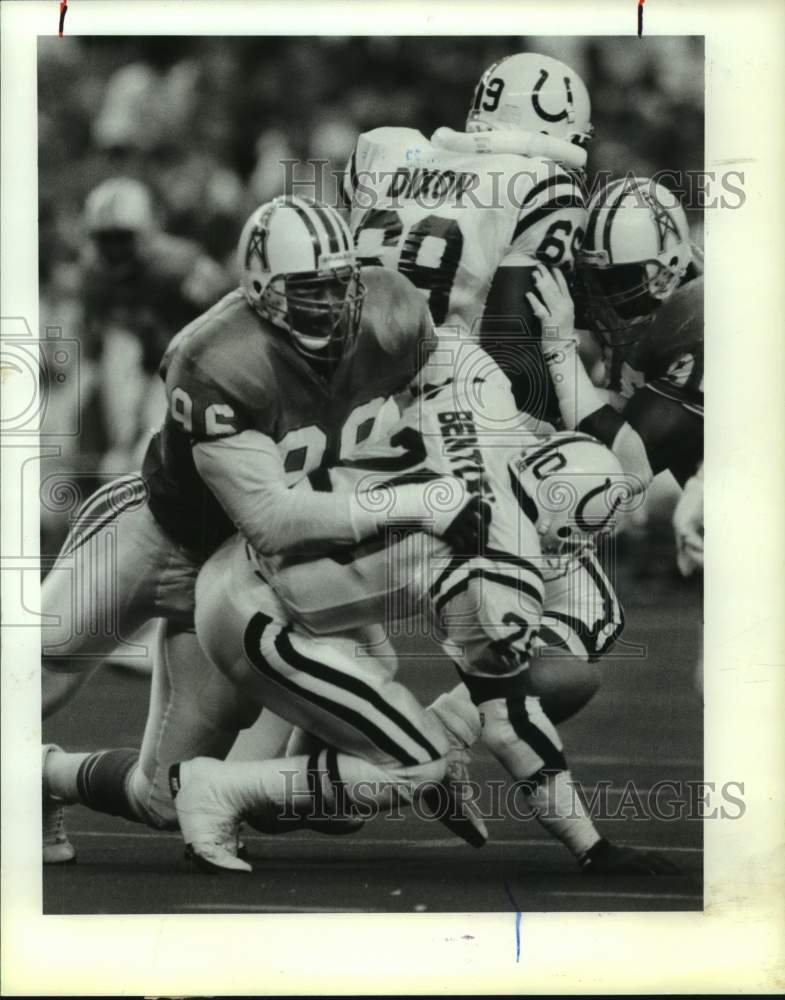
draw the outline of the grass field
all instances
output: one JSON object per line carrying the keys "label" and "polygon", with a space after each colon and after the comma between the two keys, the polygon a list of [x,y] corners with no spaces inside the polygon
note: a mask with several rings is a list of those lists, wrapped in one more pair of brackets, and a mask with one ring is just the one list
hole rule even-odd
{"label": "grass field", "polygon": [[[68,814],[68,829],[79,853],[78,864],[44,868],[44,912],[51,913],[529,911],[702,910],[702,831],[698,819],[641,818],[635,801],[646,804],[648,792],[658,781],[695,782],[702,776],[702,709],[693,679],[701,641],[700,587],[674,576],[671,547],[642,544],[616,578],[627,620],[625,642],[646,647],[646,656],[613,656],[605,661],[603,689],[580,714],[559,728],[573,772],[589,796],[599,782],[612,782],[606,799],[615,817],[597,821],[602,832],[615,842],[655,848],[680,865],[682,875],[663,878],[588,878],[579,872],[567,851],[533,822],[506,818],[490,824],[491,841],[480,851],[465,846],[438,824],[407,815],[403,821],[375,820],[353,836],[338,838],[302,832],[279,837],[246,836],[255,870],[249,875],[208,875],[185,862],[178,834],[163,834],[75,806]],[[146,713],[147,681],[117,669],[105,668],[73,704],[46,724],[44,738],[72,750],[139,745]],[[406,656],[399,676],[425,701],[455,682],[453,670],[446,662],[422,664]],[[480,749],[471,776],[480,783],[505,777],[496,762]],[[417,653],[416,639],[400,644],[403,654]]]}

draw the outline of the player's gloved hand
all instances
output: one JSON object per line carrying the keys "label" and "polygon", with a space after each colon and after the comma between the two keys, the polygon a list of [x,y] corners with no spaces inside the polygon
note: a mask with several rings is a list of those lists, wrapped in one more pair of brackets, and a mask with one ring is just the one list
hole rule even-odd
{"label": "player's gloved hand", "polygon": [[688,480],[673,515],[673,525],[677,549],[677,565],[682,575],[688,577],[694,573],[696,569],[702,569],[704,562],[703,492],[702,466],[699,473]]}
{"label": "player's gloved hand", "polygon": [[575,329],[575,314],[574,305],[563,273],[558,269],[550,269],[539,262],[534,272],[535,291],[528,292],[526,297],[534,313],[541,321],[543,334],[541,342],[541,348],[547,361],[554,352],[567,349],[572,350],[577,349],[578,338]]}
{"label": "player's gloved hand", "polygon": [[489,503],[475,493],[441,533],[441,537],[449,544],[456,554],[470,556],[477,555],[485,550],[492,513]]}
{"label": "player's gloved hand", "polygon": [[602,838],[580,858],[580,865],[583,872],[590,875],[627,875],[650,876],[671,876],[681,874],[680,869],[662,855],[655,852],[617,846]]}

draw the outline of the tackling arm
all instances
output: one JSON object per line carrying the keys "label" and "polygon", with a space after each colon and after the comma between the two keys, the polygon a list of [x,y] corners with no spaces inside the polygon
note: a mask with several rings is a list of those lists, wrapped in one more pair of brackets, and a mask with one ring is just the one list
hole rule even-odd
{"label": "tackling arm", "polygon": [[[478,497],[470,497],[457,482],[451,483],[456,502],[446,510],[438,510],[431,500],[433,483],[414,483],[392,487],[375,487],[371,504],[363,501],[361,492],[324,493],[286,488],[283,466],[276,444],[261,432],[249,429],[230,436],[196,443],[193,452],[196,468],[233,522],[258,553],[268,557],[298,550],[307,542],[355,543],[374,535],[393,523],[415,524],[460,546],[477,547],[477,536],[485,530],[489,512]],[[389,494],[387,500],[381,495],[384,490]]]}
{"label": "tackling arm", "polygon": [[480,333],[480,345],[494,360],[509,379],[518,408],[538,419],[553,423],[559,418],[559,405],[542,355],[540,325],[529,301],[529,294],[535,292],[534,276],[538,265],[534,258],[517,255],[509,263],[503,262],[496,272],[486,302]]}

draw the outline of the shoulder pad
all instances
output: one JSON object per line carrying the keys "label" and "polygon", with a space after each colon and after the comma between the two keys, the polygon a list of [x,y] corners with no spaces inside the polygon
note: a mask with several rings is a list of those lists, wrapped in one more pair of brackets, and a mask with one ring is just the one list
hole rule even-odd
{"label": "shoulder pad", "polygon": [[396,356],[407,354],[419,340],[430,335],[432,326],[425,296],[406,278],[395,270],[374,266],[363,268],[361,273],[366,289],[366,298],[363,309],[362,329],[364,334],[374,336],[386,353]]}
{"label": "shoulder pad", "polygon": [[358,139],[356,149],[356,168],[361,169],[365,162],[372,154],[374,150],[395,151],[421,147],[429,143],[422,133],[415,129],[400,127],[381,127],[362,133]]}

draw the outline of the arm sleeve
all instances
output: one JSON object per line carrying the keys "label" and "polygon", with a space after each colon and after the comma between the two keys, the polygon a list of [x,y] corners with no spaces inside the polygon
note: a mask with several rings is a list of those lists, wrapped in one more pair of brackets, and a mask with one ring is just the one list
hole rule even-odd
{"label": "arm sleeve", "polygon": [[455,507],[445,511],[435,511],[429,498],[430,484],[413,483],[387,489],[387,501],[381,496],[382,486],[376,487],[371,502],[364,502],[360,493],[326,493],[286,487],[283,467],[276,444],[260,431],[246,430],[232,436],[196,443],[193,449],[195,465],[200,475],[219,501],[229,517],[255,550],[265,556],[273,556],[301,549],[302,545],[309,542],[354,543],[379,532],[384,526],[398,522],[431,524],[435,534],[441,534],[463,506],[467,498],[461,483],[455,482]]}
{"label": "arm sleeve", "polygon": [[229,437],[196,443],[193,449],[194,460],[199,474],[215,495],[233,522],[257,551],[265,555],[280,554],[309,541],[355,542],[362,536],[353,520],[350,494],[312,493],[287,489],[282,462],[275,443],[263,433],[249,429]]}
{"label": "arm sleeve", "polygon": [[540,322],[533,312],[526,296],[536,290],[533,278],[536,262],[533,256],[516,256],[503,260],[496,272],[487,298],[481,325],[480,346],[493,358],[509,380],[518,408],[538,419],[553,424],[559,422],[559,407],[541,350],[541,333]]}

